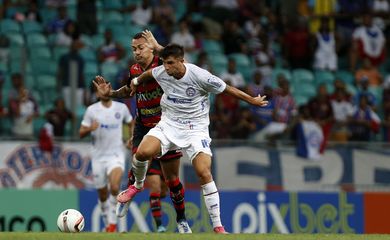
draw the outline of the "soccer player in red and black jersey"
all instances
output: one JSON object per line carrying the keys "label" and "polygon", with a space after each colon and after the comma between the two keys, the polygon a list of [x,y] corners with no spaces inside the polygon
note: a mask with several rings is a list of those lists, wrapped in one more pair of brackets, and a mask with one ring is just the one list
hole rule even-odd
{"label": "soccer player in red and black jersey", "polygon": [[[185,218],[184,189],[179,179],[179,173],[170,173],[164,185],[164,178],[162,172],[164,168],[177,169],[180,163],[181,151],[177,150],[169,152],[163,156],[157,159],[153,159],[150,163],[146,178],[146,182],[150,189],[150,206],[157,228],[157,232],[165,232],[165,228],[161,222],[162,211],[160,198],[165,195],[165,191],[164,187],[168,186],[170,191],[170,196],[177,214],[177,220],[179,232],[184,233],[191,231]],[[161,111],[160,100],[164,92],[156,81],[151,81],[138,87],[136,94],[137,115],[132,140],[132,151],[134,155],[137,150],[137,148],[144,136],[152,128],[160,121]],[[131,46],[136,63],[130,66],[129,80],[127,85],[115,91],[117,93],[112,97],[122,98],[126,98],[130,97],[130,80],[140,75],[147,70],[158,66],[162,64],[158,57],[153,54],[164,48],[159,45],[150,31],[146,30],[144,32],[136,34],[132,40]],[[126,215],[130,202],[122,203],[118,202],[117,215],[121,217]],[[134,183],[131,170],[129,172],[129,181],[128,186]],[[137,160],[133,159],[133,164]],[[100,81],[97,77],[96,81]]]}

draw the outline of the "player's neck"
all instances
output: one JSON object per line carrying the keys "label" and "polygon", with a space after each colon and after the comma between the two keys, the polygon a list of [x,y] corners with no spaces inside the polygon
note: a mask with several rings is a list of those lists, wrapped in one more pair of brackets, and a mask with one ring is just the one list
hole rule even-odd
{"label": "player's neck", "polygon": [[101,102],[103,106],[108,108],[111,107],[112,103],[112,100],[110,99],[108,100],[101,100]]}

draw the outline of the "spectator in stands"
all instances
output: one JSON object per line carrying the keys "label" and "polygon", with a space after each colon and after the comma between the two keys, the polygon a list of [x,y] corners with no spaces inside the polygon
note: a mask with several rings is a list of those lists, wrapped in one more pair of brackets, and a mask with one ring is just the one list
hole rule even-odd
{"label": "spectator in stands", "polygon": [[228,81],[232,84],[231,85],[237,88],[244,89],[246,84],[243,76],[237,69],[236,60],[233,58],[229,58],[228,63],[228,68],[226,72],[221,73],[220,78],[226,82]]}
{"label": "spectator in stands", "polygon": [[96,14],[97,13],[96,4],[96,0],[78,0],[77,3],[77,22],[82,33],[90,35],[93,35],[97,33],[97,25],[98,27]]}
{"label": "spectator in stands", "polygon": [[32,1],[28,1],[28,9],[25,13],[25,19],[31,21],[35,21],[41,23],[42,23],[42,19],[38,10],[38,4],[36,0],[30,0]]}
{"label": "spectator in stands", "polygon": [[[236,120],[235,117],[238,116],[239,108],[239,101],[235,98],[230,95],[225,93],[222,93],[215,96],[215,108],[212,115],[211,120],[212,135],[220,139],[226,139],[231,138],[231,128],[227,129],[226,126],[233,126]],[[231,85],[231,81],[226,81],[227,84]]]}
{"label": "spectator in stands", "polygon": [[334,92],[331,97],[331,104],[334,117],[334,121],[330,138],[332,141],[345,142],[348,140],[348,127],[347,123],[349,115],[352,113],[353,107],[352,103],[350,100],[350,96],[346,90],[345,91],[345,86],[341,80],[335,80],[335,88]]}
{"label": "spectator in stands", "polygon": [[1,118],[7,115],[8,110],[7,109],[4,105],[3,107],[3,89],[5,78],[4,74],[0,70],[0,118]]}
{"label": "spectator in stands", "polygon": [[153,22],[156,23],[160,22],[161,20],[165,18],[170,20],[170,21],[174,23],[176,22],[175,11],[171,4],[170,4],[169,0],[159,0],[159,2],[153,9]]}
{"label": "spectator in stands", "polygon": [[334,92],[330,95],[330,99],[333,100],[335,100],[339,98],[340,96],[339,92],[342,92],[343,100],[350,102],[351,102],[351,94],[347,91],[345,83],[340,79],[338,78],[336,78],[333,83],[334,87]]}
{"label": "spectator in stands", "polygon": [[23,76],[19,73],[14,73],[11,77],[13,89],[9,92],[9,115],[12,121],[12,132],[14,136],[24,138],[33,138],[34,134],[33,119],[39,116],[38,106],[36,102],[30,93],[28,89],[25,88],[24,83]]}
{"label": "spectator in stands", "polygon": [[246,39],[239,25],[238,21],[234,20],[226,20],[224,24],[224,28],[222,36],[222,40],[224,47],[224,53],[228,55],[234,53],[247,53]]}
{"label": "spectator in stands", "polygon": [[[252,80],[251,84],[250,82],[246,88],[247,89],[246,91],[249,95],[254,96],[260,95],[258,94],[264,95],[264,88],[267,86],[271,86],[271,84],[267,84],[263,81],[263,77],[261,72],[259,71],[255,71],[253,74]],[[268,96],[267,94],[267,98],[268,100]]]}
{"label": "spectator in stands", "polygon": [[291,20],[291,25],[289,29],[288,29],[283,37],[283,50],[285,59],[287,59],[289,64],[293,69],[300,68],[310,68],[312,64],[311,63],[311,53],[308,47],[310,38],[309,33],[307,26],[307,22],[302,18],[297,20]]}
{"label": "spectator in stands", "polygon": [[208,56],[207,52],[203,51],[202,51],[198,54],[197,58],[196,65],[200,67],[209,71],[209,72],[213,72],[212,66],[208,57]]}
{"label": "spectator in stands", "polygon": [[271,85],[272,83],[272,75],[273,67],[275,63],[275,60],[273,52],[269,45],[268,39],[264,39],[259,45],[258,51],[254,57],[256,68],[254,72],[260,72],[262,76],[264,86],[265,85]]}
{"label": "spectator in stands", "polygon": [[141,0],[143,1],[134,6],[130,6],[124,11],[130,11],[131,13],[131,21],[136,25],[144,27],[151,23],[153,18],[153,9],[149,1],[150,0]]}
{"label": "spectator in stands", "polygon": [[170,39],[172,34],[173,34],[173,23],[171,20],[164,18],[159,22],[155,24],[157,25],[153,32],[153,34],[158,42],[163,46],[165,46],[170,43]]}
{"label": "spectator in stands", "polygon": [[243,107],[245,108],[240,108],[237,114],[237,115],[233,118],[237,120],[231,126],[231,130],[230,128],[231,134],[231,138],[236,139],[248,139],[250,135],[254,133],[256,129],[256,123],[252,114],[249,108],[247,107]]}
{"label": "spectator in stands", "polygon": [[72,126],[75,122],[75,118],[72,112],[66,108],[64,99],[60,98],[59,98],[55,100],[54,104],[54,108],[51,109],[46,112],[45,115],[46,120],[53,126],[53,132],[55,137],[62,137],[64,136],[66,123],[71,120]]}
{"label": "spectator in stands", "polygon": [[328,94],[326,84],[321,84],[318,88],[316,96],[310,99],[307,105],[309,109],[311,118],[315,121],[321,126],[323,133],[324,140],[320,150],[322,152],[325,148],[328,139],[331,131],[334,119],[333,109],[332,108],[330,98]]}
{"label": "spectator in stands", "polygon": [[104,35],[105,40],[103,45],[99,47],[98,52],[98,58],[99,62],[103,63],[104,62],[114,62],[118,61],[124,57],[125,55],[125,51],[122,45],[114,40],[113,35],[111,29],[106,29]]}
{"label": "spectator in stands", "polygon": [[336,71],[338,64],[338,57],[336,53],[338,39],[337,41],[336,33],[335,35],[333,31],[330,30],[329,19],[323,17],[322,19],[319,30],[313,37],[314,60],[314,64],[313,68],[316,70],[325,70]]}
{"label": "spectator in stands", "polygon": [[370,141],[372,134],[378,133],[380,126],[380,120],[379,116],[375,113],[368,103],[367,97],[363,95],[359,100],[359,105],[355,107],[350,116],[348,122],[349,127],[350,131],[350,141]]}
{"label": "spectator in stands", "polygon": [[[58,88],[64,98],[67,108],[74,110],[74,108],[78,106],[82,106],[86,104],[86,95],[84,77],[83,73],[85,64],[84,60],[78,52],[79,47],[79,43],[77,41],[73,41],[70,47],[70,51],[62,56],[61,57],[58,64],[58,73],[57,77],[58,81]],[[72,84],[71,85],[72,81],[75,81],[76,92],[73,92],[71,88]],[[75,101],[73,106],[72,101]],[[75,79],[72,78],[75,77]]]}
{"label": "spectator in stands", "polygon": [[48,33],[57,33],[63,31],[66,24],[70,21],[72,21],[68,16],[66,7],[62,6],[60,7],[59,7],[57,11],[58,11],[57,15],[53,20],[49,22],[48,27],[47,29]]}
{"label": "spectator in stands", "polygon": [[185,55],[185,59],[188,61],[194,61],[191,59],[189,54],[193,53],[195,50],[195,38],[189,30],[187,21],[185,19],[181,19],[179,22],[179,31],[173,33],[171,37],[171,42],[180,45],[184,47]]}
{"label": "spectator in stands", "polygon": [[269,123],[259,132],[258,132],[254,138],[256,141],[272,140],[279,137],[283,137],[291,128],[295,121],[297,113],[296,105],[293,97],[290,91],[289,82],[285,79],[281,77],[278,82],[279,86],[279,90],[274,92],[273,98],[274,100],[275,108],[273,116],[274,116],[273,121]]}
{"label": "spectator in stands", "polygon": [[375,25],[381,29],[383,31],[385,31],[387,27],[386,25],[385,18],[387,18],[389,16],[390,12],[390,5],[388,0],[373,0],[371,8],[372,14],[375,16],[373,20],[374,24]]}
{"label": "spectator in stands", "polygon": [[7,36],[2,34],[0,34],[0,63],[7,65],[9,61],[10,55],[10,42]]}
{"label": "spectator in stands", "polygon": [[80,44],[79,48],[82,48],[83,46],[82,42],[80,39],[80,34],[77,24],[71,21],[70,21],[65,24],[64,29],[63,31],[57,33],[56,36],[55,45],[57,46],[70,47],[70,46],[74,40],[75,41]]}
{"label": "spectator in stands", "polygon": [[383,78],[377,67],[373,66],[371,62],[367,57],[366,59],[364,59],[362,67],[356,71],[355,76],[355,82],[356,86],[359,86],[359,81],[362,79],[367,79],[368,81],[368,85],[371,87],[379,87],[381,84],[382,86]]}
{"label": "spectator in stands", "polygon": [[353,98],[353,104],[354,106],[358,106],[361,98],[363,97],[361,96],[365,96],[366,98],[367,103],[371,108],[376,109],[377,103],[377,99],[375,95],[371,92],[368,90],[369,86],[369,81],[367,77],[363,76],[358,82],[359,82],[359,88],[357,92]]}
{"label": "spectator in stands", "polygon": [[[256,129],[255,131],[257,132],[261,130],[274,120],[275,108],[275,103],[273,95],[273,89],[269,86],[265,86],[263,91],[262,89],[261,94],[261,95],[266,94],[268,103],[268,105],[264,107],[260,108],[251,106],[250,110],[253,116],[254,120],[256,124]],[[257,95],[258,93],[255,94]]]}
{"label": "spectator in stands", "polygon": [[373,66],[378,67],[384,62],[385,58],[385,48],[386,40],[384,34],[380,28],[373,24],[372,17],[368,12],[363,15],[363,24],[353,31],[353,42],[350,55],[351,71],[355,71],[358,61],[361,60],[369,59]]}
{"label": "spectator in stands", "polygon": [[390,75],[386,77],[386,80],[383,85],[383,94],[382,98],[383,116],[384,122],[383,120],[384,130],[384,141],[389,142],[390,142]]}

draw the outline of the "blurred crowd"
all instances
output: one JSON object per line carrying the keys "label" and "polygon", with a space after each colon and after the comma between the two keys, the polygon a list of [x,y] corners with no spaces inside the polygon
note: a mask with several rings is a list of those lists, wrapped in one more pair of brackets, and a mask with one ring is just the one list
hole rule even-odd
{"label": "blurred crowd", "polygon": [[[172,42],[185,46],[186,60],[208,70],[230,84],[243,90],[252,95],[266,95],[270,104],[264,108],[250,107],[225,94],[212,96],[211,117],[211,137],[219,139],[253,139],[259,141],[266,141],[278,139],[292,139],[295,125],[303,119],[313,121],[321,127],[325,139],[339,142],[354,141],[390,141],[390,62],[387,58],[389,41],[390,4],[387,0],[177,0],[40,0],[0,0],[0,76],[1,98],[0,115],[2,122],[1,134],[24,138],[35,138],[46,123],[51,123],[50,133],[56,137],[73,136],[85,108],[96,100],[91,87],[91,81],[96,74],[103,74],[116,89],[127,81],[129,64],[134,63],[130,46],[132,35],[149,28],[162,46]],[[135,114],[133,98],[124,101]],[[297,111],[301,107],[308,111]]]}

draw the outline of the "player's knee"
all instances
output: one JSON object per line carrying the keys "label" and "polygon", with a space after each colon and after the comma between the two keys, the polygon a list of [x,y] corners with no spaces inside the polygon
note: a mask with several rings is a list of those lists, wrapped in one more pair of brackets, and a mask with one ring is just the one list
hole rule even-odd
{"label": "player's knee", "polygon": [[212,175],[210,171],[206,169],[205,171],[198,172],[198,176],[200,180],[201,183],[210,182],[212,181]]}
{"label": "player's knee", "polygon": [[120,188],[119,190],[119,186],[111,186],[110,191],[111,195],[115,196],[118,195]]}
{"label": "player's knee", "polygon": [[139,148],[141,149],[138,149],[135,156],[138,161],[146,161],[152,158],[152,154],[147,150],[143,149]]}

